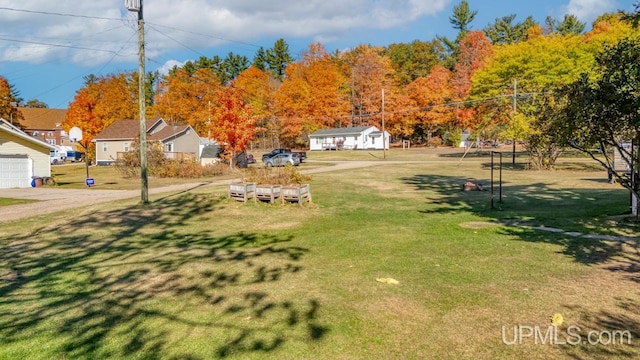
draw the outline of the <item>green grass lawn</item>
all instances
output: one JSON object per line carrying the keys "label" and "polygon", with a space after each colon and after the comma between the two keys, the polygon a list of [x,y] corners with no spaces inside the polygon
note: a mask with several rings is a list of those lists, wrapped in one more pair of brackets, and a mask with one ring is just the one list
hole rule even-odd
{"label": "green grass lawn", "polygon": [[[418,151],[392,154],[391,160],[426,160],[422,163],[390,164],[314,175],[311,184],[314,202],[301,207],[294,205],[239,203],[226,199],[225,187],[202,187],[188,194],[154,196],[149,207],[141,207],[134,199],[78,210],[71,221],[68,213],[2,224],[0,235],[0,359],[156,359],[458,359],[639,358],[640,321],[637,244],[591,239],[522,227],[498,226],[497,221],[514,221],[533,226],[542,225],[586,233],[638,236],[638,225],[624,216],[628,209],[628,192],[603,180],[603,173],[582,165],[583,159],[566,159],[567,169],[549,172],[504,169],[503,202],[490,209],[490,192],[461,192],[460,187],[467,179],[489,186],[488,156],[473,156],[461,162],[455,154]],[[533,336],[516,345],[504,345],[502,329],[511,341],[514,325],[547,327],[552,314],[561,313],[566,321],[559,329],[560,341],[570,326],[579,326],[584,340],[589,331],[630,330],[632,345],[535,345]],[[317,160],[337,160],[346,155],[324,152]],[[376,281],[381,278],[397,279],[397,286]]]}
{"label": "green grass lawn", "polygon": [[6,198],[0,197],[0,207],[5,206],[11,205],[22,204],[33,202],[35,201],[33,200],[19,199],[10,198]]}

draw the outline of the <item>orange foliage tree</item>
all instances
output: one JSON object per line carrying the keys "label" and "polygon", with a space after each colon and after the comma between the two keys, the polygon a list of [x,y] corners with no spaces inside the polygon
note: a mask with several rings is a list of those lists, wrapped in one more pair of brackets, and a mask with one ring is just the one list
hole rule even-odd
{"label": "orange foliage tree", "polygon": [[291,145],[307,144],[306,135],[321,128],[345,125],[349,107],[348,98],[347,79],[341,71],[337,63],[333,61],[329,55],[319,43],[313,43],[298,62],[288,65],[285,71],[286,76],[275,97],[278,115],[281,119],[283,140]]}
{"label": "orange foliage tree", "polygon": [[218,102],[217,106],[211,109],[211,114],[212,120],[210,124],[210,130],[213,138],[230,153],[230,167],[233,167],[233,162],[237,153],[243,151],[249,142],[254,139],[257,129],[256,125],[257,119],[253,112],[253,107],[244,101],[244,95],[242,90],[232,85],[222,89],[217,92]]}
{"label": "orange foliage tree", "polygon": [[[476,71],[486,65],[493,55],[493,47],[490,41],[482,31],[471,31],[460,41],[460,50],[452,79],[453,93],[453,100],[461,102],[469,99],[472,84],[471,80]],[[461,105],[456,108],[455,114],[457,120],[456,127],[467,128],[474,128],[480,121],[477,110],[474,107]]]}
{"label": "orange foliage tree", "polygon": [[154,109],[155,115],[161,117],[171,124],[190,124],[200,136],[207,136],[210,109],[216,105],[216,93],[221,88],[220,81],[213,68],[200,68],[192,73],[184,69],[177,69],[159,83],[156,95]]}
{"label": "orange foliage tree", "polygon": [[451,86],[451,81],[452,73],[447,69],[442,66],[438,65],[432,68],[428,76],[417,79],[407,86],[406,90],[415,105],[419,108],[415,113],[419,121],[420,125],[429,142],[433,133],[437,130],[438,126],[451,122],[453,119],[453,111],[450,103],[453,96],[453,90]]}
{"label": "orange foliage tree", "polygon": [[68,132],[71,127],[79,127],[83,133],[83,139],[81,144],[86,150],[89,161],[93,160],[95,152],[92,141],[95,136],[116,120],[133,119],[138,117],[139,108],[137,100],[137,74],[127,74],[123,73],[101,77],[89,76],[84,87],[77,91],[73,101],[69,105],[66,116],[62,124],[63,129]]}
{"label": "orange foliage tree", "polygon": [[275,115],[275,94],[280,83],[267,71],[260,70],[252,66],[240,74],[234,82],[235,87],[241,89],[244,95],[244,99],[248,104],[252,106],[254,113],[258,120],[257,131],[264,136],[275,138],[279,136],[280,130],[279,123]]}

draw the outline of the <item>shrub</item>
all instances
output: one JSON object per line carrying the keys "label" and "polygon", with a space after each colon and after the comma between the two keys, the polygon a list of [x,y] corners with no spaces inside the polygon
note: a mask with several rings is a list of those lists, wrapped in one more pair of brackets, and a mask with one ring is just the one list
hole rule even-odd
{"label": "shrub", "polygon": [[264,184],[288,186],[300,185],[311,180],[310,176],[301,174],[296,167],[288,164],[283,167],[270,168],[266,167],[251,167],[244,171],[243,182],[254,182],[258,184]]}
{"label": "shrub", "polygon": [[[194,161],[174,160],[165,158],[164,153],[160,144],[156,142],[149,142],[147,155],[148,175],[163,178],[195,178],[209,176],[218,176],[228,172],[228,166],[222,163],[219,163],[203,166]],[[137,142],[133,142],[131,151],[125,153],[115,161],[115,166],[124,178],[140,177],[140,161],[139,148]]]}
{"label": "shrub", "polygon": [[431,137],[428,141],[428,146],[434,147],[438,148],[436,147],[442,146],[443,142],[441,138],[439,137]]}

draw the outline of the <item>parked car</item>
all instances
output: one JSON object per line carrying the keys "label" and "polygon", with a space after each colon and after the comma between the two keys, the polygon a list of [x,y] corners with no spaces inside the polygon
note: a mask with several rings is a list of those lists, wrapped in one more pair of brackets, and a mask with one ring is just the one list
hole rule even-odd
{"label": "parked car", "polygon": [[300,163],[300,159],[296,154],[292,153],[280,153],[266,159],[263,159],[263,161],[267,167],[280,166],[284,166],[288,163],[294,166],[298,166]]}
{"label": "parked car", "polygon": [[270,153],[263,154],[262,157],[263,162],[267,159],[271,158],[276,155],[278,154],[287,153],[291,153],[296,154],[301,162],[307,158],[306,153],[307,152],[301,152],[291,151],[291,149],[285,148],[280,148],[272,150]]}

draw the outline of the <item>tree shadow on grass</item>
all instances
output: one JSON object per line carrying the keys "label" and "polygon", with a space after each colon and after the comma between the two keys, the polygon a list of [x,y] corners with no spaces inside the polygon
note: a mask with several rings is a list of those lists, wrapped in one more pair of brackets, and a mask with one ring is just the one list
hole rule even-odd
{"label": "tree shadow on grass", "polygon": [[[491,207],[490,179],[462,179],[448,176],[430,175],[416,175],[401,180],[426,194],[427,206],[421,213],[451,213],[464,212],[478,215],[499,223],[517,225],[504,228],[504,232],[526,241],[555,243],[563,246],[565,254],[584,264],[598,264],[607,262],[624,253],[629,253],[625,247],[631,247],[632,258],[637,255],[638,238],[629,237],[619,241],[609,241],[608,237],[619,235],[619,230],[623,229],[630,233],[638,229],[638,223],[609,220],[618,217],[626,210],[627,192],[622,188],[600,189],[563,189],[553,188],[544,183],[514,184],[503,182],[501,203],[498,185],[494,186],[493,199],[494,208]],[[599,235],[591,238],[566,235],[561,231],[554,233],[535,229],[542,226],[552,227],[577,233]],[[469,180],[481,184],[486,191],[462,191],[462,184]],[[629,264],[627,268],[632,272],[635,268]],[[531,230],[523,230],[522,225]]]}
{"label": "tree shadow on grass", "polygon": [[308,249],[291,245],[292,237],[249,232],[226,233],[212,225],[202,226],[202,222],[214,223],[218,202],[206,196],[187,194],[158,201],[147,207],[136,206],[94,213],[61,225],[42,227],[28,234],[12,234],[1,236],[0,273],[0,347],[8,354],[24,358],[26,353],[41,358],[169,358],[194,359],[229,356],[252,352],[268,352],[281,347],[288,342],[313,342],[322,339],[328,328],[319,324],[316,317],[320,304],[316,298],[288,298],[277,293],[283,282],[294,282],[303,269],[301,262]]}
{"label": "tree shadow on grass", "polygon": [[[624,278],[636,283],[640,283],[640,253],[638,236],[616,237],[616,228],[626,227],[627,233],[637,233],[638,223],[625,224],[618,222],[612,225],[606,220],[609,215],[621,215],[628,200],[628,191],[619,188],[605,189],[563,189],[553,188],[543,183],[517,184],[503,183],[504,203],[499,203],[497,186],[494,193],[494,209],[491,208],[491,191],[461,192],[461,185],[468,180],[483,184],[487,190],[490,181],[486,179],[461,179],[448,176],[428,175],[417,175],[401,179],[406,183],[414,186],[417,191],[426,193],[426,209],[420,211],[426,214],[441,213],[471,213],[501,224],[512,224],[500,228],[499,232],[521,241],[547,243],[559,245],[562,253],[577,262],[589,266],[599,266],[610,271],[622,274]],[[637,358],[640,351],[638,340],[640,336],[640,310],[634,299],[615,299],[621,313],[568,306],[580,314],[579,325],[583,328],[582,339],[586,339],[589,331],[629,331],[632,343],[620,346],[583,344],[566,348],[566,354],[575,359],[618,357]],[[558,230],[540,231],[542,224],[547,227],[556,226]],[[570,233],[560,230],[569,227]]]}
{"label": "tree shadow on grass", "polygon": [[577,319],[569,319],[562,330],[566,332],[572,325],[572,340],[581,340],[574,346],[567,346],[565,350],[571,358],[578,359],[638,358],[638,347],[637,342],[640,337],[640,323],[636,320],[640,315],[640,307],[635,299],[626,297],[615,299],[616,305],[623,310],[624,314],[607,311],[594,312],[579,305],[568,306],[576,315]]}

